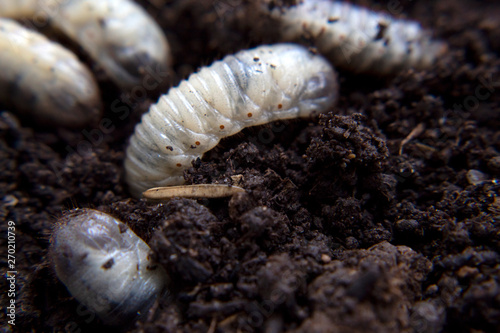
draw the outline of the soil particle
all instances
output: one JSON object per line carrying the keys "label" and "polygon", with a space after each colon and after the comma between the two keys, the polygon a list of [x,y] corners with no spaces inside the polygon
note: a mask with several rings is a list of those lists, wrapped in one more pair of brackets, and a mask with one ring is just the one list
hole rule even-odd
{"label": "soil particle", "polygon": [[326,265],[325,272],[312,281],[308,288],[308,297],[312,305],[312,314],[294,331],[299,332],[342,332],[346,330],[354,332],[363,332],[368,330],[392,332],[411,331],[410,322],[412,303],[423,295],[419,286],[425,279],[433,265],[421,255],[405,246],[393,246],[385,241],[366,250],[351,250],[344,252],[345,257],[340,260],[336,260]]}

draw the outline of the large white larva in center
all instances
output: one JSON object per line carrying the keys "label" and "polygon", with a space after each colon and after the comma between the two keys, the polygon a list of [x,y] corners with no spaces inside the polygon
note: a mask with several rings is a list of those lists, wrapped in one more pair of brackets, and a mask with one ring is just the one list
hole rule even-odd
{"label": "large white larva in center", "polygon": [[442,42],[432,40],[429,31],[423,30],[418,22],[396,19],[386,14],[374,12],[365,8],[340,1],[320,0],[303,0],[300,4],[287,8],[275,9],[272,14],[281,24],[280,28],[282,37],[285,41],[301,41],[310,40],[314,46],[336,66],[358,73],[364,72],[376,74],[387,74],[396,73],[403,68],[413,68],[420,69],[430,66],[439,55],[445,52],[447,46]]}
{"label": "large white larva in center", "polygon": [[149,16],[145,10],[131,0],[0,0],[0,16],[33,21],[36,25],[43,18],[77,42],[106,72],[115,83],[124,89],[143,84],[142,80],[153,72],[157,73],[165,72],[170,61],[170,50],[165,36],[155,21]]}
{"label": "large white larva in center", "polygon": [[168,276],[162,267],[152,264],[149,258],[150,247],[123,223],[109,215],[93,209],[82,209],[67,214],[59,221],[52,235],[49,256],[57,276],[77,300],[101,317],[105,323],[115,325],[122,325],[136,318],[138,313],[147,311],[152,304],[164,289],[168,281]]}
{"label": "large white larva in center", "polygon": [[305,48],[294,44],[276,44],[239,52],[200,70],[161,97],[157,104],[151,106],[149,112],[143,116],[141,123],[137,125],[129,144],[125,163],[126,177],[132,195],[138,197],[144,190],[159,186],[179,185],[184,183],[183,171],[189,167],[192,161],[217,145],[221,138],[235,134],[245,127],[263,124],[276,120],[310,116],[322,112],[328,111],[337,98],[337,82],[335,72],[329,63],[319,55],[314,55]]}

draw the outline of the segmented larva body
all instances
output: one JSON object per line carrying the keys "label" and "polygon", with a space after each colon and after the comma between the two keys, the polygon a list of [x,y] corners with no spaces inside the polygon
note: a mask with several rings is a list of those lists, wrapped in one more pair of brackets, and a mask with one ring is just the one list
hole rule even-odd
{"label": "segmented larva body", "polygon": [[125,163],[126,177],[131,193],[135,196],[139,196],[141,192],[152,187],[184,184],[183,171],[189,167],[192,161],[217,145],[221,138],[235,134],[245,127],[264,124],[275,120],[309,116],[329,110],[337,98],[337,84],[335,72],[329,63],[322,57],[311,53],[304,47],[293,44],[277,44],[239,52],[200,70],[161,97],[158,102],[150,107],[149,112],[143,115],[141,123],[137,125],[129,144]]}
{"label": "segmented larva body", "polygon": [[405,68],[421,69],[430,66],[439,55],[445,52],[446,48],[444,43],[432,40],[429,32],[422,29],[419,23],[413,21],[397,19],[385,14],[376,12],[354,5],[338,1],[318,0],[304,0],[299,4],[286,9],[276,10],[272,13],[281,23],[281,34],[285,41],[299,41],[312,40],[319,52],[327,57],[336,66],[344,68],[354,72],[363,72],[377,74],[391,74]]}
{"label": "segmented larva body", "polygon": [[135,318],[138,313],[147,311],[157,297],[164,289],[169,279],[163,268],[152,264],[149,258],[150,247],[143,241],[123,223],[111,216],[96,210],[88,209],[75,211],[63,217],[53,232],[49,254],[56,274],[75,298],[89,309],[101,317],[106,324],[121,325]]}
{"label": "segmented larva body", "polygon": [[38,21],[43,17],[49,20],[50,24],[61,30],[81,46],[106,72],[112,80],[125,89],[141,84],[143,79],[152,72],[165,72],[168,66],[170,50],[165,36],[160,28],[145,10],[131,0],[1,0],[0,5],[0,16]]}
{"label": "segmented larva body", "polygon": [[75,55],[59,45],[50,41],[42,35],[24,28],[14,21],[0,18],[0,100],[8,105],[12,106],[20,112],[32,117],[40,123],[72,127],[79,127],[100,118],[101,112],[100,96],[97,84],[89,71],[78,59]]}

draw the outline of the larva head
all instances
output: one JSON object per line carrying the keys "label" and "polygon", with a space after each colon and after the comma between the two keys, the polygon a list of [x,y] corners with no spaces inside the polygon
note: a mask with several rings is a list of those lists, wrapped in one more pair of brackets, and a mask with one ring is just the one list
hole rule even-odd
{"label": "larva head", "polygon": [[293,100],[292,104],[298,106],[298,117],[309,117],[319,113],[328,112],[336,101],[338,93],[338,87],[336,74],[333,68],[328,61],[319,55],[315,54],[306,48],[295,44],[280,44],[273,46],[275,54],[280,54],[279,61],[279,65],[274,66],[273,77],[286,96],[290,96]]}
{"label": "larva head", "polygon": [[168,280],[166,273],[162,268],[151,263],[149,259],[150,247],[143,241],[124,224],[107,214],[91,209],[84,209],[75,211],[63,217],[54,230],[51,240],[49,255],[57,276],[77,300],[101,317],[105,323],[114,325],[127,323],[134,319],[138,313],[145,312],[163,290]]}

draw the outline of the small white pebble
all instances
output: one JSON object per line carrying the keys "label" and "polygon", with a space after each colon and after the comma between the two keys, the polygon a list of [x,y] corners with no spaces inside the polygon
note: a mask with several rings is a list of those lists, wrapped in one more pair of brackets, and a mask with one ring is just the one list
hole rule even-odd
{"label": "small white pebble", "polygon": [[488,181],[487,177],[485,174],[478,170],[474,169],[470,169],[467,173],[466,176],[469,183],[469,184],[474,185],[479,185],[484,183]]}

